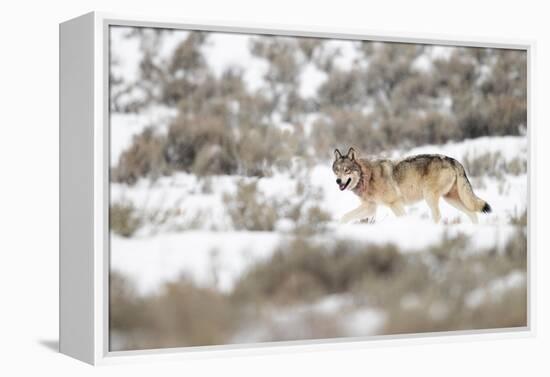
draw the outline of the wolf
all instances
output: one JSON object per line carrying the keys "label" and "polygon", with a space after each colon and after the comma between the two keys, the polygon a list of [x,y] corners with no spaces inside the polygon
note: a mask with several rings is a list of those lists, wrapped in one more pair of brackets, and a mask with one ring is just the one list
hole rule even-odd
{"label": "wolf", "polygon": [[473,223],[477,223],[477,212],[488,213],[492,210],[489,204],[475,195],[464,168],[457,160],[447,156],[436,154],[422,154],[413,156],[397,161],[385,159],[374,159],[358,158],[354,148],[350,148],[345,156],[336,148],[334,152],[333,172],[336,176],[336,183],[341,191],[349,190],[356,194],[361,200],[361,206],[343,215],[342,222],[349,222],[374,216],[378,205],[384,205],[390,208],[396,216],[403,216],[405,212],[405,206],[424,200],[428,204],[434,222],[438,223],[441,218],[439,203],[441,197],[451,205],[468,216]]}

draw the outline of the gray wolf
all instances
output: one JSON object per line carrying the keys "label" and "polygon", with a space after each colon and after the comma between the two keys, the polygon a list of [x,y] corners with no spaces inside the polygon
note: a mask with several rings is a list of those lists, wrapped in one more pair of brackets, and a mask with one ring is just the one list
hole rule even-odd
{"label": "gray wolf", "polygon": [[455,208],[465,213],[473,223],[477,223],[477,212],[491,213],[491,206],[485,201],[476,196],[469,181],[463,166],[456,160],[448,156],[433,154],[424,154],[413,156],[397,161],[382,159],[372,159],[358,158],[354,149],[350,148],[346,155],[342,155],[337,148],[334,152],[335,159],[332,168],[337,178],[336,182],[341,190],[349,190],[355,193],[361,200],[361,206],[343,215],[342,222],[349,222],[363,219],[370,216],[374,216],[378,205],[384,205],[390,208],[397,217],[405,214],[404,206],[425,200],[429,207],[433,219],[437,224],[441,218],[438,201],[442,198]]}

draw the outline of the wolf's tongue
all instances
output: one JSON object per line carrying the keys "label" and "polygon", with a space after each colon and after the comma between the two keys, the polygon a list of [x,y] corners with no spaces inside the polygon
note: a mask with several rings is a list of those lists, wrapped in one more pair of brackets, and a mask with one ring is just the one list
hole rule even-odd
{"label": "wolf's tongue", "polygon": [[342,192],[349,184],[351,180],[351,178],[348,178],[346,182],[345,183],[343,182],[339,184],[339,187]]}

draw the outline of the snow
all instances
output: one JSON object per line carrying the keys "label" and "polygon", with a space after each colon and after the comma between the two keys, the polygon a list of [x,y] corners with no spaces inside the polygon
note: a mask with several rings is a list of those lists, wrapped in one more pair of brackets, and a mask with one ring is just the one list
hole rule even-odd
{"label": "snow", "polygon": [[[111,183],[111,202],[132,202],[140,214],[150,214],[159,211],[175,211],[161,227],[154,223],[144,225],[133,238],[123,238],[113,234],[111,246],[111,268],[127,273],[139,286],[140,292],[152,292],[159,288],[162,283],[176,279],[184,273],[200,284],[213,284],[213,265],[218,269],[217,285],[224,290],[230,290],[238,276],[256,261],[270,256],[280,243],[289,240],[296,223],[284,217],[276,222],[274,232],[258,232],[236,231],[227,212],[224,195],[237,192],[237,185],[243,178],[236,176],[212,176],[208,178],[199,178],[191,174],[179,173],[152,182],[142,178],[135,186]],[[359,205],[359,199],[350,191],[341,192],[335,183],[330,160],[306,170],[297,161],[289,172],[275,172],[272,176],[258,179],[258,191],[267,199],[289,200],[292,204],[303,200],[308,205],[318,205],[331,216],[326,231],[315,236],[315,240],[322,243],[343,239],[380,245],[393,243],[404,253],[418,253],[445,238],[467,235],[469,253],[482,253],[494,248],[500,252],[508,240],[516,235],[517,228],[510,223],[510,218],[521,215],[526,208],[528,191],[526,175],[505,175],[503,179],[484,177],[479,187],[472,181],[476,194],[490,203],[494,211],[490,214],[479,214],[479,224],[475,225],[463,214],[441,201],[440,205],[443,221],[434,225],[427,205],[421,202],[406,208],[407,216],[396,218],[388,208],[379,205],[374,221],[369,223],[339,224],[339,218]],[[464,156],[499,151],[504,159],[527,158],[527,142],[525,137],[485,137],[437,146],[423,146],[406,152],[394,151],[389,154],[398,157],[420,153],[442,153],[463,160]],[[299,182],[305,186],[304,193],[299,195],[296,190]],[[201,221],[198,228],[190,226],[198,217]],[[313,192],[321,193],[319,200],[311,196]],[[249,183],[256,178],[245,178]]]}
{"label": "snow", "polygon": [[341,320],[344,324],[347,336],[354,336],[356,337],[361,336],[376,335],[385,322],[386,321],[386,317],[383,311],[371,308],[363,308],[343,316],[345,317]]}
{"label": "snow", "polygon": [[420,54],[412,63],[412,68],[419,71],[424,72],[428,72],[431,70],[432,66],[432,61],[429,55],[427,54]]}
{"label": "snow", "polygon": [[[158,234],[153,236],[132,238],[124,238],[113,234],[111,238],[111,268],[129,277],[137,284],[138,291],[143,294],[154,292],[164,283],[176,280],[183,275],[193,280],[196,284],[204,286],[214,285],[222,291],[230,291],[239,277],[248,267],[271,256],[280,244],[292,236],[274,232],[224,231],[219,232],[199,231],[186,231],[177,233]],[[451,237],[462,233],[471,235],[470,242],[472,252],[483,252],[495,245],[502,248],[507,240],[515,234],[513,227],[475,227],[466,223],[452,228],[441,225],[435,225],[412,218],[405,220],[399,219],[380,225],[343,225],[334,232],[319,236],[317,240],[324,244],[339,239],[353,240],[382,245],[393,243],[401,247],[402,252],[423,252],[425,248],[440,241],[444,236]]]}
{"label": "snow", "polygon": [[[135,27],[117,26],[110,26],[110,50],[117,63],[110,67],[113,73],[128,82],[134,82],[139,79],[139,64],[143,55],[140,49],[140,42],[138,38],[134,37],[126,37]],[[166,61],[170,59],[177,46],[187,38],[189,32],[182,30],[172,30],[168,33],[166,33],[160,41],[157,59]]]}
{"label": "snow", "polygon": [[299,78],[300,85],[299,90],[299,94],[304,98],[315,96],[320,86],[327,80],[328,76],[326,73],[320,70],[312,63],[308,63],[302,71]]}
{"label": "snow", "polygon": [[425,52],[421,54],[414,60],[412,64],[412,68],[418,71],[423,72],[428,72],[432,69],[434,60],[448,60],[452,54],[456,47],[446,46],[430,46],[426,48]]}
{"label": "snow", "polygon": [[206,286],[213,285],[223,291],[230,291],[237,277],[241,275],[246,266],[270,256],[275,248],[279,243],[281,237],[278,233],[266,232],[225,232],[187,231],[185,232],[161,234],[152,237],[124,238],[111,234],[111,270],[122,273],[136,283],[138,292],[142,294],[153,293],[164,283],[176,280],[183,276],[191,279],[199,285]]}
{"label": "snow", "polygon": [[517,157],[527,157],[527,138],[515,136],[488,137],[488,136],[469,140],[465,140],[460,142],[452,142],[442,145],[428,145],[414,148],[408,151],[405,154],[400,151],[394,151],[392,157],[395,158],[418,154],[441,153],[461,161],[466,157],[475,158],[487,153],[500,153],[505,161],[510,161]]}
{"label": "snow", "polygon": [[454,50],[456,50],[456,47],[452,46],[437,45],[430,47],[430,54],[432,59],[435,59],[448,60],[451,56]]}
{"label": "snow", "polygon": [[139,46],[139,40],[136,38],[126,38],[126,35],[133,29],[129,27],[111,26],[110,29],[110,48],[111,54],[116,62],[116,64],[110,66],[112,73],[116,76],[122,77],[126,80],[131,81],[137,80],[139,76],[139,67],[138,63],[141,59],[141,54]]}
{"label": "snow", "polygon": [[212,69],[217,77],[221,76],[226,69],[234,67],[239,67],[243,69],[244,77],[244,82],[251,91],[255,91],[261,88],[265,84],[264,77],[268,68],[268,63],[264,60],[256,57],[252,55],[249,49],[250,41],[252,37],[246,34],[228,33],[211,33],[206,44],[202,50],[208,64]]}
{"label": "snow", "polygon": [[485,224],[477,225],[466,223],[457,224],[452,226],[441,224],[433,224],[432,219],[417,219],[414,214],[403,218],[387,218],[382,222],[374,224],[340,224],[335,232],[337,239],[351,239],[379,245],[396,244],[405,253],[415,253],[422,252],[428,247],[441,241],[444,237],[453,238],[462,235],[468,235],[470,249],[474,252],[484,252],[496,245],[497,250],[502,250],[508,240],[516,234],[516,228],[511,225],[494,226]]}
{"label": "snow", "polygon": [[334,60],[335,67],[343,71],[348,71],[352,69],[354,65],[360,60],[361,56],[359,51],[355,47],[355,41],[347,40],[332,40],[332,39],[325,42],[325,49],[333,51],[338,51],[338,54]]}

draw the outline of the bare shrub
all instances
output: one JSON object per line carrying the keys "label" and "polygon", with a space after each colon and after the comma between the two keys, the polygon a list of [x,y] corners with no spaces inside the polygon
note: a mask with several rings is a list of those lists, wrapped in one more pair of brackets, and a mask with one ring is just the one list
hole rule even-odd
{"label": "bare shrub", "polygon": [[234,228],[239,230],[268,231],[280,230],[276,228],[278,220],[288,220],[292,225],[288,231],[304,236],[323,231],[330,218],[329,214],[317,205],[318,195],[310,189],[307,191],[298,184],[295,189],[297,194],[290,197],[281,198],[267,197],[258,187],[258,180],[248,181],[242,180],[238,182],[236,193],[226,193],[223,199],[228,213],[231,218]]}
{"label": "bare shrub", "polygon": [[[353,307],[375,309],[384,313],[385,321],[378,334],[396,334],[525,326],[527,319],[527,292],[525,283],[527,252],[526,235],[521,228],[502,250],[496,248],[472,254],[470,244],[464,236],[449,237],[425,251],[408,252],[391,245],[378,246],[347,240],[324,242],[310,238],[297,237],[281,244],[271,257],[254,263],[239,277],[231,291],[225,294],[212,287],[201,287],[184,278],[164,285],[160,291],[146,296],[138,296],[130,283],[120,276],[111,273],[110,336],[116,335],[116,349],[156,348],[229,343],[239,341],[236,337],[243,329],[262,327],[261,340],[280,340],[346,336],[342,322],[346,316],[321,314],[306,310],[329,295],[343,294],[353,298]],[[299,307],[305,308],[299,315],[282,322],[269,313]]]}
{"label": "bare shrub", "polygon": [[526,174],[527,172],[528,167],[527,166],[527,162],[526,158],[519,157],[515,157],[515,158],[507,162],[504,168],[505,168],[506,173],[517,176],[517,175]]}
{"label": "bare shrub", "polygon": [[177,46],[168,63],[166,68],[167,79],[162,88],[162,98],[163,102],[173,105],[177,105],[181,99],[185,98],[194,92],[205,80],[209,73],[205,58],[201,49],[208,38],[209,33],[200,31],[195,31],[189,33],[187,38]]}
{"label": "bare shrub", "polygon": [[349,71],[345,71],[333,69],[326,82],[321,85],[318,92],[319,102],[321,106],[333,106],[339,108],[343,108],[352,109],[358,105],[366,103],[366,93],[364,72],[357,69],[353,69]]}
{"label": "bare shrub", "polygon": [[[205,132],[204,136],[214,138],[194,147],[182,146],[180,141],[166,149],[170,169],[191,171],[203,174],[239,173],[257,176],[269,175],[273,163],[286,167],[291,156],[312,153],[317,157],[325,158],[327,151],[343,143],[374,153],[389,148],[405,148],[427,143],[431,144],[490,135],[520,135],[526,124],[526,53],[521,51],[479,48],[453,48],[449,58],[434,58],[430,56],[430,46],[396,43],[377,43],[367,42],[350,44],[358,55],[348,68],[335,63],[342,54],[341,48],[331,47],[321,39],[308,38],[262,37],[251,38],[249,47],[252,54],[267,63],[264,86],[259,90],[251,90],[246,85],[242,68],[230,67],[218,78],[209,68],[202,48],[208,41],[209,33],[195,31],[189,33],[167,61],[159,60],[155,48],[160,42],[160,35],[145,31],[139,35],[144,57],[140,65],[141,79],[139,83],[121,83],[119,78],[113,77],[113,96],[118,98],[133,90],[141,90],[147,98],[169,106],[177,106],[180,114],[175,124],[185,124],[186,128],[211,128],[213,121],[222,124],[227,142],[219,144],[218,133]],[[302,98],[300,89],[302,72],[308,63],[312,63],[327,76],[311,98]],[[302,131],[309,114],[313,113],[320,115],[311,130],[315,148],[308,150],[306,136]],[[286,122],[294,131],[286,134],[277,129],[281,122]],[[134,109],[129,106],[114,106],[116,111],[139,111],[140,105]],[[143,169],[129,169],[130,174],[144,176]],[[424,59],[427,70],[417,68],[418,59]],[[170,138],[180,131],[172,131]]]}
{"label": "bare shrub", "polygon": [[429,113],[411,117],[410,121],[405,125],[406,139],[412,141],[414,145],[429,144],[443,144],[449,141],[458,139],[459,133],[455,122],[452,117],[433,111],[427,112]]}
{"label": "bare shrub", "polygon": [[269,37],[257,37],[250,40],[250,50],[253,55],[267,61],[268,65],[268,69],[264,76],[268,86],[270,103],[269,109],[266,115],[271,118],[276,111],[284,121],[296,121],[300,113],[303,113],[306,104],[299,94],[299,75],[306,61],[310,58],[306,55],[313,50],[304,47],[302,38],[276,37],[271,36]]}
{"label": "bare shrub", "polygon": [[324,210],[317,205],[309,206],[305,206],[297,204],[294,209],[298,209],[298,215],[294,219],[296,223],[295,234],[302,236],[309,236],[313,234],[322,232],[326,230],[326,225],[331,219],[330,215]]}
{"label": "bare shrub", "polygon": [[462,48],[455,50],[449,60],[440,60],[436,62],[434,74],[438,85],[443,93],[448,92],[453,99],[453,111],[456,115],[457,123],[461,138],[472,138],[488,135],[520,135],[520,128],[526,124],[526,60],[525,52],[496,49]]}
{"label": "bare shrub", "polygon": [[232,220],[234,227],[241,230],[264,231],[273,231],[277,217],[277,208],[274,203],[270,203],[258,192],[257,185],[257,181],[248,182],[240,181],[237,187],[237,191],[235,195],[228,194],[224,195],[224,201],[227,210]]}
{"label": "bare shrub", "polygon": [[110,327],[123,332],[131,331],[133,328],[141,326],[144,320],[144,310],[145,302],[140,298],[133,285],[120,273],[116,271],[110,271],[109,276],[109,298],[110,302],[109,311],[109,323]]}
{"label": "bare shrub", "polygon": [[240,173],[245,175],[262,177],[271,175],[273,169],[277,168],[282,169],[289,168],[291,159],[298,152],[299,137],[297,134],[272,127],[263,127],[261,126],[248,129],[243,129],[243,133],[237,145],[239,159]]}
{"label": "bare shrub", "polygon": [[166,140],[163,136],[156,135],[152,128],[147,128],[140,134],[134,136],[132,145],[125,151],[121,155],[117,166],[112,171],[112,176],[113,181],[131,184],[135,183],[139,177],[148,177],[155,179],[170,172],[170,168],[166,162],[164,152],[164,148]]}
{"label": "bare shrub", "polygon": [[511,160],[507,161],[499,150],[496,152],[488,152],[474,157],[470,155],[466,155],[462,161],[465,168],[469,175],[476,177],[490,176],[502,179],[505,174],[517,175],[526,174],[527,170],[527,162],[525,158],[517,157]]}
{"label": "bare shrub", "polygon": [[251,301],[271,300],[289,302],[314,299],[327,294],[349,291],[366,276],[375,276],[382,279],[391,276],[399,270],[402,262],[402,257],[392,245],[387,247],[367,246],[356,243],[342,241],[330,246],[317,244],[302,238],[297,238],[290,243],[282,245],[269,260],[259,263],[248,271],[235,287],[234,294],[238,300]]}
{"label": "bare shrub", "polygon": [[413,308],[404,310],[398,307],[390,311],[390,316],[383,331],[384,334],[408,334],[456,330],[465,330],[522,327],[526,325],[527,312],[526,289],[522,288],[513,288],[503,297],[495,301],[489,300],[482,303],[474,308],[467,308],[462,304],[450,303],[442,297],[442,293],[436,293],[440,297],[431,299],[426,296],[421,298],[418,305]]}
{"label": "bare shrub", "polygon": [[120,350],[210,345],[228,343],[239,320],[238,311],[229,301],[226,296],[211,288],[199,287],[184,278],[172,283],[167,283],[157,295],[143,296],[136,295],[130,282],[118,275],[111,273],[110,296],[110,324],[111,332],[121,339],[115,343],[111,343],[111,350]]}
{"label": "bare shrub", "polygon": [[313,126],[312,136],[318,153],[328,154],[335,146],[344,145],[352,145],[368,153],[376,153],[388,146],[387,140],[385,134],[381,131],[380,127],[376,127],[376,122],[373,118],[358,111],[348,111],[333,107],[322,109],[324,116],[318,119]]}
{"label": "bare shrub", "polygon": [[392,281],[385,285],[383,297],[377,290],[377,285],[366,282],[369,297],[378,297],[375,302],[382,302],[389,315],[382,333],[393,334],[473,329],[526,326],[527,311],[526,298],[527,293],[525,284],[514,285],[502,291],[491,291],[492,283],[497,280],[507,279],[510,274],[526,274],[526,240],[521,231],[506,244],[503,254],[494,249],[482,254],[463,255],[468,248],[467,244],[456,244],[454,252],[443,244],[430,252],[436,256],[437,265],[421,270],[405,270],[400,278],[407,279],[407,273],[414,273],[417,284],[403,284]]}
{"label": "bare shrub", "polygon": [[178,282],[167,284],[160,295],[151,300],[148,307],[149,318],[154,321],[154,326],[150,332],[153,338],[143,337],[145,344],[145,348],[158,347],[176,347],[221,344],[227,342],[228,336],[232,334],[234,325],[238,319],[231,305],[225,296],[213,289],[198,287],[185,279]]}
{"label": "bare shrub", "polygon": [[119,203],[112,203],[110,206],[110,230],[124,237],[130,237],[139,229],[142,224],[142,221],[134,205],[130,202],[121,202]]}
{"label": "bare shrub", "polygon": [[522,212],[517,212],[510,216],[510,222],[511,224],[524,227],[527,226],[528,214],[527,209],[526,209]]}
{"label": "bare shrub", "polygon": [[211,115],[197,117],[193,119],[187,119],[181,116],[173,122],[169,129],[166,146],[166,156],[168,164],[178,170],[191,171],[199,175],[214,174],[232,174],[237,168],[234,149],[235,141],[232,133],[227,131],[223,119]]}

